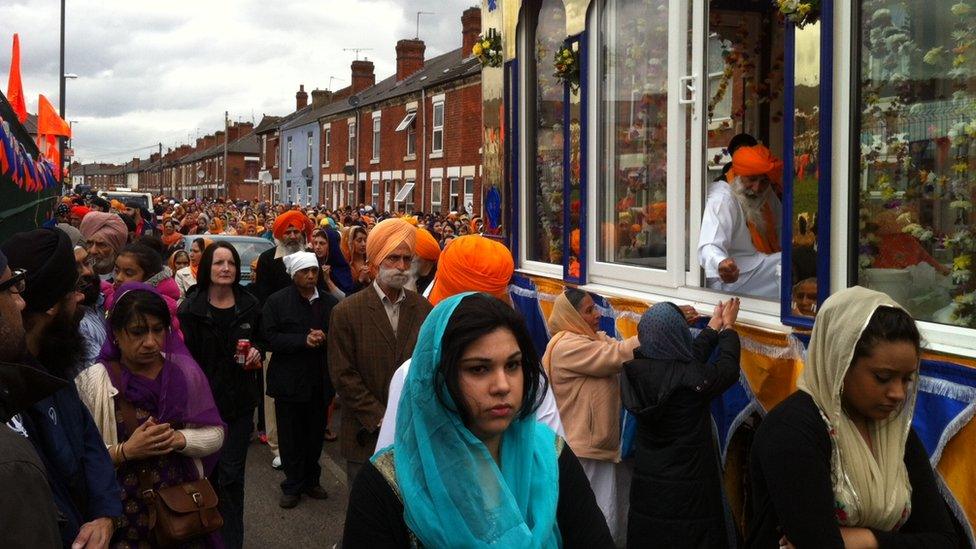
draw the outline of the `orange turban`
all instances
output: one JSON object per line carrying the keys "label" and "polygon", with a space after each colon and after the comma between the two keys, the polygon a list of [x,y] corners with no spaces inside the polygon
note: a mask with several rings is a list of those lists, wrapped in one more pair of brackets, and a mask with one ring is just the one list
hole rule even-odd
{"label": "orange turban", "polygon": [[501,243],[479,235],[466,235],[455,239],[442,253],[429,299],[432,305],[436,305],[442,300],[456,294],[468,291],[485,292],[502,299],[506,299],[508,286],[514,271],[514,262],[510,251]]}
{"label": "orange turban", "polygon": [[289,210],[276,217],[273,226],[273,235],[275,239],[282,239],[287,229],[292,228],[296,228],[304,234],[307,242],[311,239],[311,234],[314,227],[307,215],[302,212],[295,210]]}
{"label": "orange turban", "polygon": [[773,181],[778,183],[781,179],[783,166],[782,161],[773,156],[769,149],[763,145],[744,146],[737,149],[732,157],[732,166],[727,175],[727,181],[732,182],[736,176],[755,176],[765,174]]}
{"label": "orange turban", "polygon": [[425,260],[432,262],[436,262],[441,252],[440,248],[436,239],[427,229],[421,228],[417,230],[416,251],[416,255]]}
{"label": "orange turban", "polygon": [[417,229],[401,218],[391,218],[381,222],[373,227],[367,235],[366,250],[367,259],[372,270],[377,270],[386,257],[402,244],[407,243],[412,253],[416,249]]}

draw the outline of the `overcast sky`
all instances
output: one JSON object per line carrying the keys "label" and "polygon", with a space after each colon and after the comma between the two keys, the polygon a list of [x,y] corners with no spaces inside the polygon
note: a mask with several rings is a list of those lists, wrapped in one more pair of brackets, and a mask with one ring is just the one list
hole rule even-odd
{"label": "overcast sky", "polygon": [[[343,48],[373,48],[360,54],[374,61],[377,82],[395,72],[395,41],[415,36],[416,11],[437,12],[420,18],[420,38],[427,43],[426,58],[461,47],[461,12],[479,0],[275,0],[170,0],[162,3],[124,0],[66,0],[66,72],[79,75],[67,83],[66,119],[74,122],[74,147],[77,161],[123,162],[136,156],[147,157],[161,141],[165,150],[223,128],[223,112],[229,111],[231,120],[260,122],[262,114],[284,115],[295,110],[295,93],[301,83],[308,90],[328,87],[332,75],[332,90],[348,86],[354,53]],[[35,113],[39,93],[58,106],[59,0],[0,0],[0,84],[5,94],[13,32],[20,33],[21,67],[29,111]]]}

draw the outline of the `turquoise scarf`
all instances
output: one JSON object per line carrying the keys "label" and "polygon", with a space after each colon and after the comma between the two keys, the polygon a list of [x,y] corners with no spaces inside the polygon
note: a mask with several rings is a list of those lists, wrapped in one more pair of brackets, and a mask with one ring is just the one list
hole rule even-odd
{"label": "turquoise scarf", "polygon": [[[444,300],[431,312],[421,328],[399,404],[394,445],[395,470],[404,503],[406,524],[425,547],[479,548],[484,547],[555,548],[562,546],[556,519],[558,492],[558,467],[554,432],[532,416],[514,421],[503,435],[501,446],[501,468],[497,465],[484,444],[467,429],[458,415],[444,407],[432,389],[441,354],[441,341],[451,316],[460,301],[472,293],[465,293]],[[453,403],[445,384],[437,386],[444,402]]]}

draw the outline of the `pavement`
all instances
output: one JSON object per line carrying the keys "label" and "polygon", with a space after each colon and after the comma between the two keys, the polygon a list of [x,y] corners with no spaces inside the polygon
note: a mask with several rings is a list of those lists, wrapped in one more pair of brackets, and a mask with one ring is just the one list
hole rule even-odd
{"label": "pavement", "polygon": [[[245,548],[286,548],[311,547],[329,549],[341,539],[348,497],[343,461],[339,455],[338,442],[326,442],[320,462],[322,469],[322,485],[329,494],[329,499],[321,501],[303,497],[297,507],[284,510],[277,505],[281,493],[279,485],[284,478],[284,473],[271,468],[273,456],[268,446],[256,440],[249,447],[246,466],[244,523],[245,531]],[[340,424],[334,421],[335,429]]]}

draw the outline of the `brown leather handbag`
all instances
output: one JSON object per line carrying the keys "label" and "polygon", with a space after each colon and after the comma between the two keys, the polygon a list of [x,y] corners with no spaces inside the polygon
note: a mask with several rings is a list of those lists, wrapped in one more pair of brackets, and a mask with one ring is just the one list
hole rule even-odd
{"label": "brown leather handbag", "polygon": [[[210,481],[206,478],[154,490],[151,471],[144,467],[140,467],[138,473],[141,497],[146,501],[150,515],[149,525],[158,545],[162,547],[175,546],[218,530],[223,524],[223,519],[218,510],[218,498]],[[138,424],[135,407],[119,393],[118,397],[119,407],[123,421],[129,431],[133,433]],[[111,366],[119,369],[118,363]]]}

